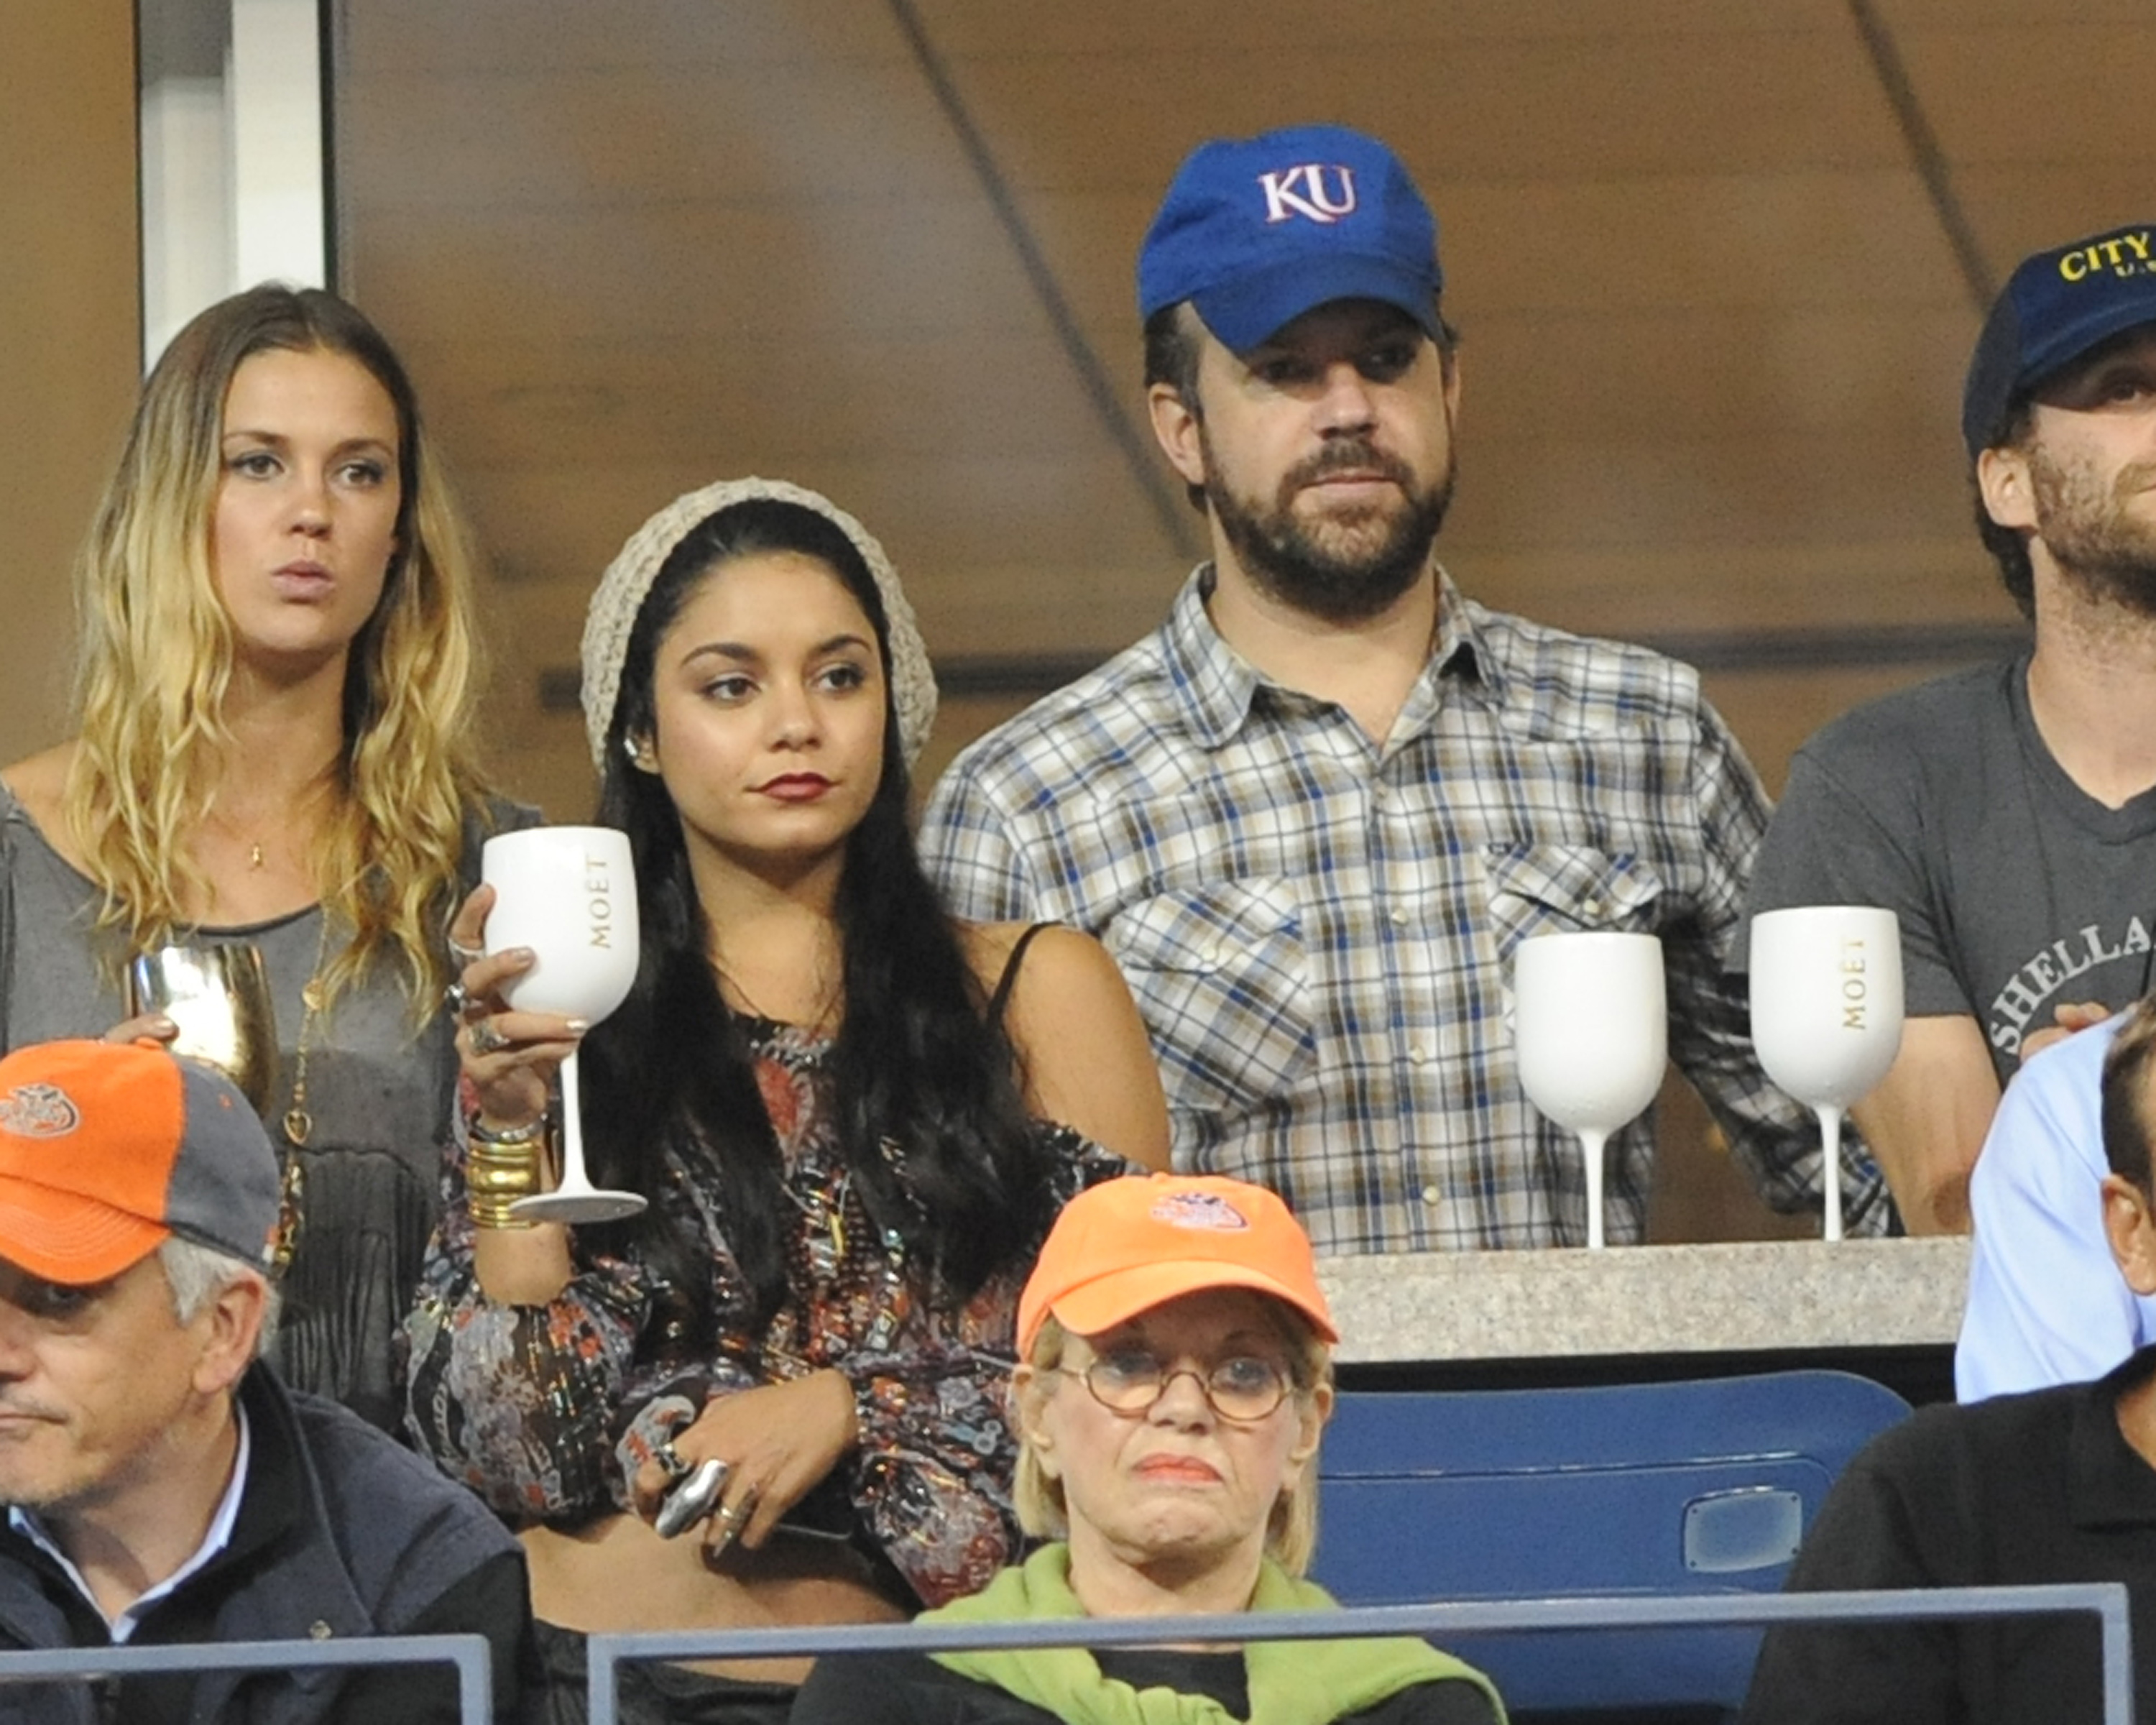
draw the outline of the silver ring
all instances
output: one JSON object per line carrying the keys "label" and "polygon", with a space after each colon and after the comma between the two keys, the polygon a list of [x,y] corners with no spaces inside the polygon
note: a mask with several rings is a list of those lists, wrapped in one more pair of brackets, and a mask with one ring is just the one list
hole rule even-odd
{"label": "silver ring", "polygon": [[444,992],[444,1005],[455,1016],[460,1019],[465,1017],[472,1003],[471,997],[460,978],[449,983]]}
{"label": "silver ring", "polygon": [[693,1470],[692,1466],[680,1455],[670,1437],[655,1446],[652,1451],[653,1460],[662,1468],[670,1483],[676,1482],[686,1477]]}
{"label": "silver ring", "polygon": [[469,1024],[471,1048],[475,1053],[485,1056],[497,1054],[511,1045],[511,1040],[499,1029],[491,1016],[482,1016]]}
{"label": "silver ring", "polygon": [[469,967],[485,956],[484,949],[467,947],[450,937],[447,942],[449,951],[461,968]]}

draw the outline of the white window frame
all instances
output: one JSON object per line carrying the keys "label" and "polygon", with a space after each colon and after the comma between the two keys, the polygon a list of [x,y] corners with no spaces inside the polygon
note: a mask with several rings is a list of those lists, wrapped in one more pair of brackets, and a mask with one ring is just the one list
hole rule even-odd
{"label": "white window frame", "polygon": [[139,94],[144,366],[146,370],[180,327],[204,307],[245,287],[273,279],[300,286],[326,286],[330,252],[324,138],[324,9],[314,0],[137,0],[138,20],[176,7],[201,13],[224,31],[223,64],[217,75],[167,73],[146,81]]}

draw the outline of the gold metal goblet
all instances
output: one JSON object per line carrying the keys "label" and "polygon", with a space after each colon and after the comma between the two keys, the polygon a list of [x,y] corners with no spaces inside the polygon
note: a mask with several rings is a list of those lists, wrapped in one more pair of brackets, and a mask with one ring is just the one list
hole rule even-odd
{"label": "gold metal goblet", "polygon": [[127,973],[130,1016],[160,1011],[174,1021],[179,1031],[171,1047],[174,1053],[205,1060],[223,1070],[259,1114],[266,1111],[275,1084],[279,1061],[278,1039],[268,978],[260,950],[249,942],[203,946],[167,945],[138,955],[131,961]]}

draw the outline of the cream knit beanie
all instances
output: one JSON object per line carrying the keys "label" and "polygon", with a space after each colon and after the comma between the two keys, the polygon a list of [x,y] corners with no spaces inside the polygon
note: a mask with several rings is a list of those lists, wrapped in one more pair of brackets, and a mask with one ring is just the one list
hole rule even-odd
{"label": "cream knit beanie", "polygon": [[582,648],[582,701],[593,765],[603,776],[606,740],[618,699],[624,660],[634,622],[662,565],[680,541],[698,524],[723,509],[754,500],[791,502],[825,517],[842,531],[861,553],[880,594],[888,624],[891,686],[903,755],[910,768],[916,760],[932,726],[938,700],[931,664],[911,608],[883,547],[852,517],[819,493],[788,483],[752,477],[716,483],[683,495],[654,515],[634,533],[605,572],[589,603]]}

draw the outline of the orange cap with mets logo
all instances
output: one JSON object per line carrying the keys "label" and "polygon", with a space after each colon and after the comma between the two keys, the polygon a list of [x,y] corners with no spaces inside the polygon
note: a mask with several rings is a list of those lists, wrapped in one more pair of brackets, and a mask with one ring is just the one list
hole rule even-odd
{"label": "orange cap with mets logo", "polygon": [[1339,1339],[1317,1276],[1311,1241],[1284,1202],[1266,1189],[1225,1178],[1155,1173],[1111,1179],[1080,1194],[1060,1213],[1019,1299],[1017,1343],[1021,1359],[1029,1354],[1045,1317],[1052,1313],[1065,1329],[1081,1335],[1096,1335],[1165,1301],[1211,1288],[1242,1287],[1271,1295],[1299,1310],[1327,1343]]}
{"label": "orange cap with mets logo", "polygon": [[42,1280],[76,1286],[102,1281],[123,1272],[175,1234],[264,1269],[280,1206],[279,1163],[259,1119],[229,1079],[206,1063],[178,1058],[157,1045],[71,1040],[28,1045],[0,1060],[0,1257]]}

